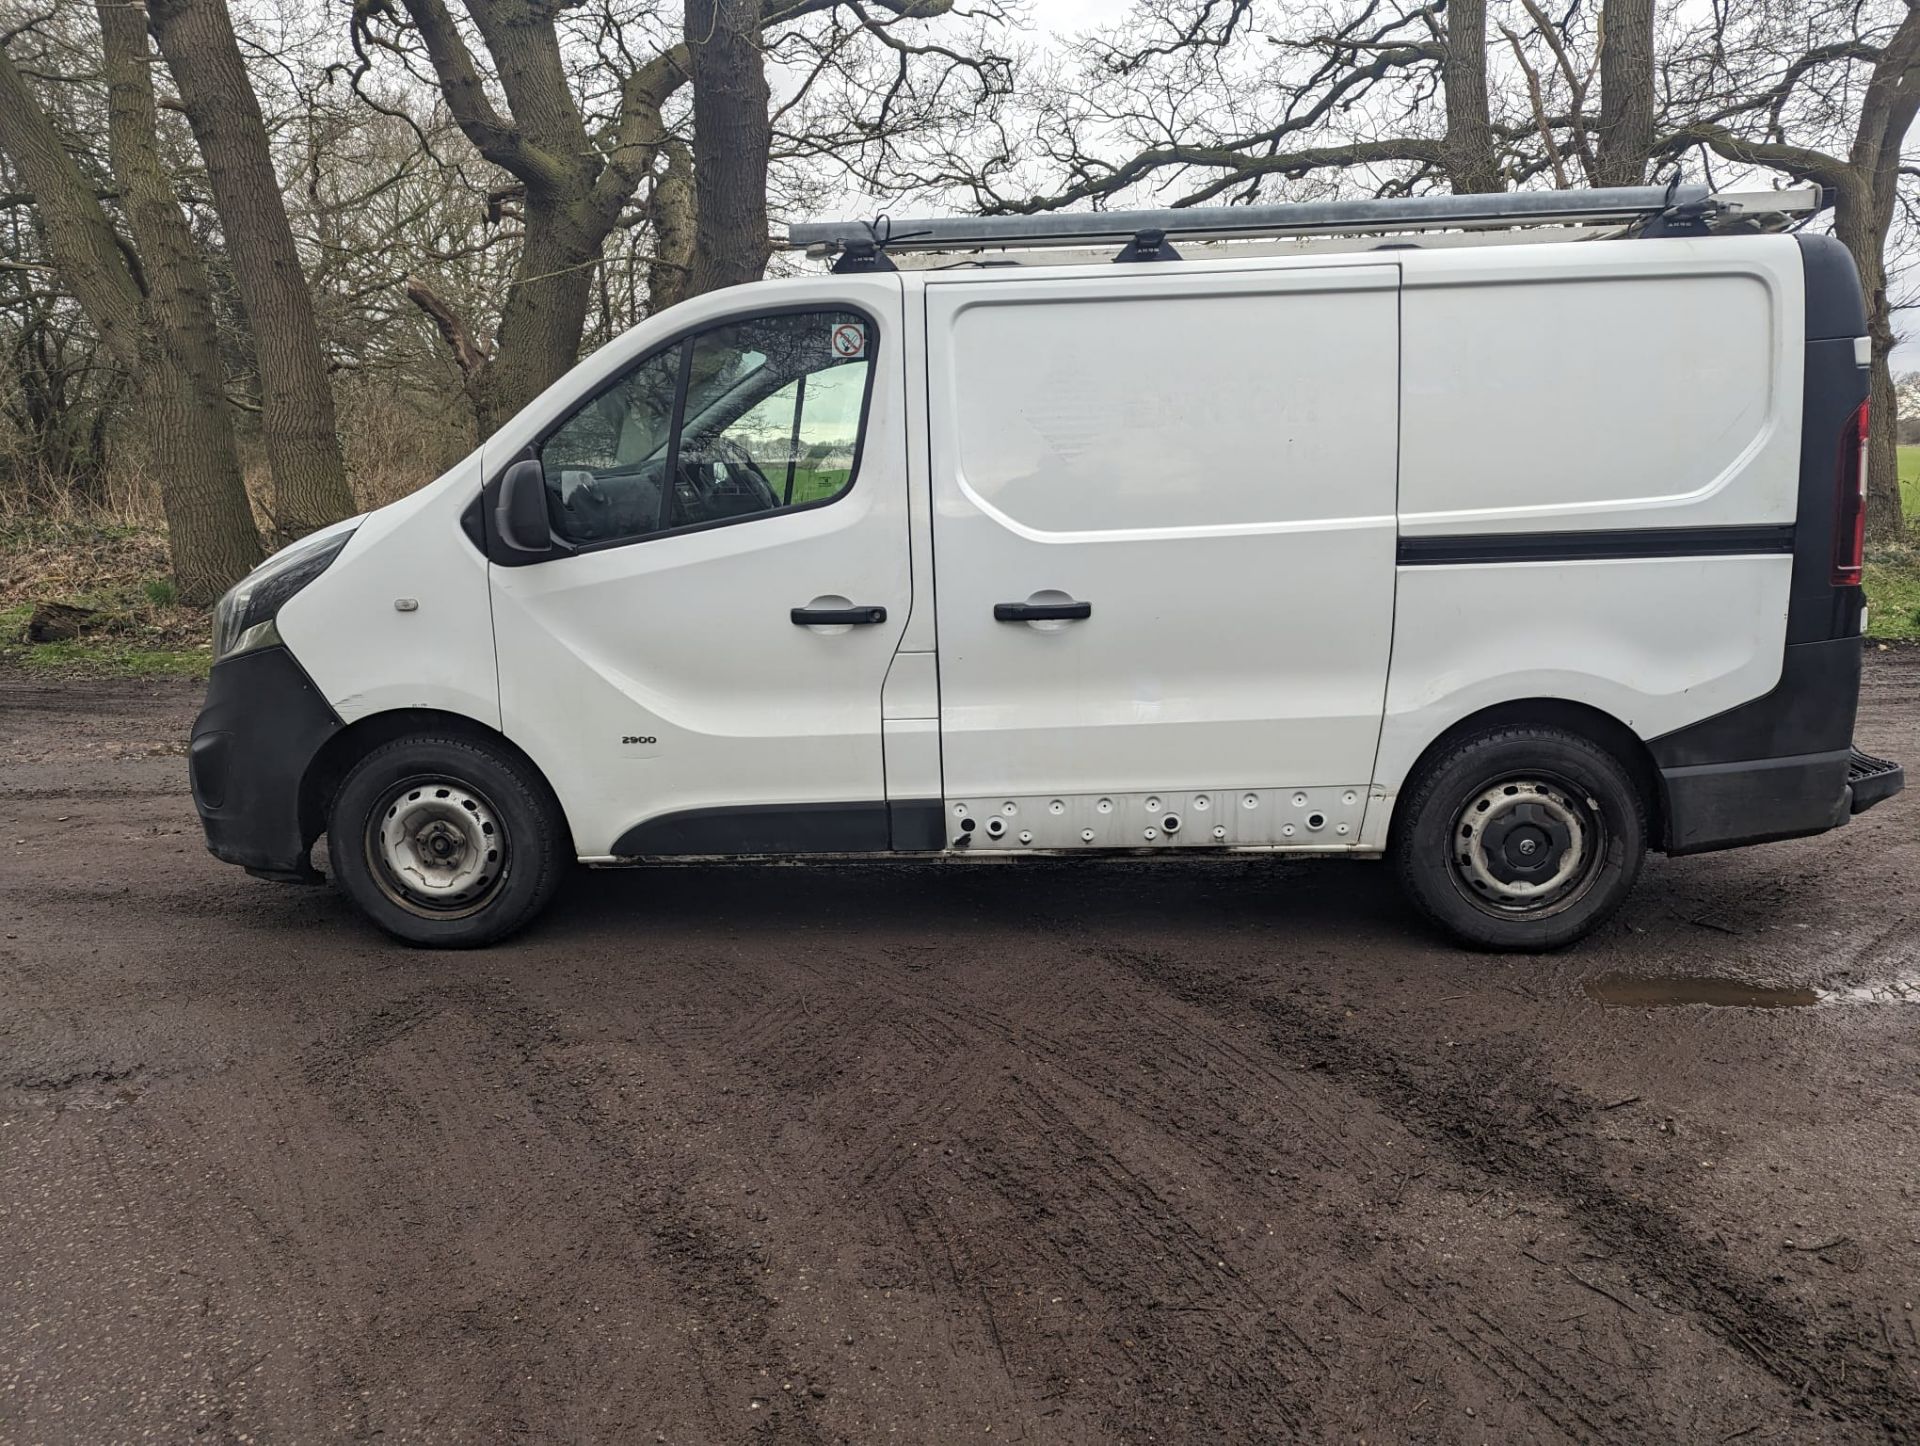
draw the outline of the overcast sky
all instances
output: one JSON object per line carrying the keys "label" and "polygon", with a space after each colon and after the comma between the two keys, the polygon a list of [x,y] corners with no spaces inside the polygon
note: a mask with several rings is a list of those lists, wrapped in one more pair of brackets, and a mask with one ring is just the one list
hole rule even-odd
{"label": "overcast sky", "polygon": [[1034,0],[1033,12],[1038,22],[1059,33],[1070,33],[1083,30],[1098,24],[1104,19],[1124,14],[1127,8],[1126,0]]}

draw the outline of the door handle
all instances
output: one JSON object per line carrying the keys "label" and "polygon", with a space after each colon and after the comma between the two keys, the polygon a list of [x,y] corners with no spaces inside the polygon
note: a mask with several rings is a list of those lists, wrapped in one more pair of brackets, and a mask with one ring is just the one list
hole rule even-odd
{"label": "door handle", "polygon": [[1086,601],[1071,601],[1063,603],[998,603],[994,605],[995,621],[1010,622],[1086,620],[1091,616],[1092,604]]}
{"label": "door handle", "polygon": [[791,622],[799,626],[853,625],[862,626],[883,624],[888,619],[885,606],[852,606],[843,608],[794,607],[790,613]]}

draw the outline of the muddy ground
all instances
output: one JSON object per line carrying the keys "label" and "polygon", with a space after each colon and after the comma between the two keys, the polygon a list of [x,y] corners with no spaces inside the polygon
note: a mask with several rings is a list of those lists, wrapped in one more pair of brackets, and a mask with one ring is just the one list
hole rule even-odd
{"label": "muddy ground", "polygon": [[[204,853],[182,776],[192,690],[130,683],[30,684],[0,681],[0,1440],[65,1442],[380,1439],[450,1441],[1480,1441],[1811,1442],[1920,1437],[1920,1006],[1920,815],[1911,793],[1828,838],[1651,866],[1636,898],[1606,933],[1564,956],[1504,961],[1457,952],[1420,931],[1378,867],[1342,863],[684,869],[580,876],[530,934],[481,956],[416,953],[376,936],[332,892],[256,883]],[[1871,658],[1862,746],[1920,762],[1920,651]],[[1645,979],[1732,980],[1705,989],[1774,1008],[1646,1005]]]}

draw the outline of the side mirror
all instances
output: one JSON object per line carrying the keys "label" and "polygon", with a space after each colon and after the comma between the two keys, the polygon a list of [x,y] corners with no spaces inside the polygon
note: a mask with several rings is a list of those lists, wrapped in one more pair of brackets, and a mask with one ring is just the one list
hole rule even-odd
{"label": "side mirror", "polygon": [[543,468],[538,460],[524,459],[511,465],[500,480],[493,508],[493,533],[513,562],[531,562],[550,556],[555,552],[547,506],[547,496]]}

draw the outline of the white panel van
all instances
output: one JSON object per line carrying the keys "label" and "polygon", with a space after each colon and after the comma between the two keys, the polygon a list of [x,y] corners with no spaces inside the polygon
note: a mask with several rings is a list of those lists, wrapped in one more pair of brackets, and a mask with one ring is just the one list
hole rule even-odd
{"label": "white panel van", "polygon": [[1418,909],[1462,942],[1488,949],[1546,949],[1580,938],[1620,905],[1650,848],[1677,855],[1823,832],[1901,788],[1902,771],[1851,746],[1861,662],[1866,320],[1855,269],[1837,241],[1808,234],[1705,234],[1656,189],[1651,225],[1515,245],[1396,244],[1176,259],[1164,237],[1141,236],[1120,265],[894,267],[886,245],[848,245],[836,271],[709,294],[652,318],[588,358],[449,473],[407,499],[307,538],[266,562],[221,602],[208,699],[190,743],[193,791],[213,853],[270,879],[313,881],[320,836],[340,886],[378,925],[416,944],[483,945],[528,922],[568,867],[695,857],[1323,854],[1389,858]]}

